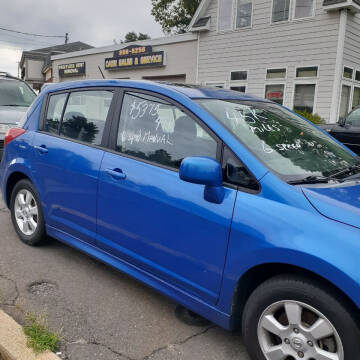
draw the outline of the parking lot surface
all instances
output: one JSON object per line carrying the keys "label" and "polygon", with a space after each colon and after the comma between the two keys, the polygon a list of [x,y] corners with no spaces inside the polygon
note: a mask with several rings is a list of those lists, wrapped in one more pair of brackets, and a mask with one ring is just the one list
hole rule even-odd
{"label": "parking lot surface", "polygon": [[55,240],[43,247],[31,248],[21,243],[13,230],[9,212],[0,201],[0,306],[21,323],[23,311],[30,311],[44,316],[51,330],[61,334],[62,340],[60,352],[63,359],[74,360],[92,359],[101,360],[127,360],[131,359],[156,360],[203,360],[250,360],[244,348],[239,334],[228,332],[212,324],[203,327],[186,325],[174,315],[176,304],[164,296],[133,279]]}

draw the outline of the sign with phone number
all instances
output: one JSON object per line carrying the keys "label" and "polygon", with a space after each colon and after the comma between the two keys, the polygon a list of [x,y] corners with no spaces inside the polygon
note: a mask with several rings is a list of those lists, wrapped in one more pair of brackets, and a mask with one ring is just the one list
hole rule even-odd
{"label": "sign with phone number", "polygon": [[134,68],[144,67],[165,66],[164,51],[157,51],[153,52],[151,46],[131,46],[114,52],[114,56],[111,58],[105,58],[105,70],[114,70]]}

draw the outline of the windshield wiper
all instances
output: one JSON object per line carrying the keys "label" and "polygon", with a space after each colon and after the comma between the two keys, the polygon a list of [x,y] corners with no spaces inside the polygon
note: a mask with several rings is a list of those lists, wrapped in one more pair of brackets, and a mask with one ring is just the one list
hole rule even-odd
{"label": "windshield wiper", "polygon": [[[331,178],[343,175],[350,173],[352,174],[348,175],[351,176],[356,174],[359,172],[360,172],[360,163],[356,165],[352,165],[345,168],[341,170],[334,172],[336,173],[329,174],[329,178],[330,176]],[[356,172],[354,171],[359,170],[358,172]],[[351,173],[355,172],[354,174]]]}
{"label": "windshield wiper", "polygon": [[26,105],[12,104],[3,104],[1,105],[0,106],[17,107],[23,107]]}
{"label": "windshield wiper", "polygon": [[340,182],[340,180],[332,177],[327,177],[321,176],[311,175],[301,179],[293,180],[288,181],[288,184],[294,185],[307,184],[326,183],[327,183],[330,181],[335,181]]}

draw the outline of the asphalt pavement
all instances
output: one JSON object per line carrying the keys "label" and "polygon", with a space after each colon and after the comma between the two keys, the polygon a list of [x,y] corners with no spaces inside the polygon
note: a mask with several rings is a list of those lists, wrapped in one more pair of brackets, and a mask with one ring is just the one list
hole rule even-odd
{"label": "asphalt pavement", "polygon": [[176,303],[141,283],[97,261],[82,253],[54,240],[42,247],[30,247],[20,242],[13,229],[9,212],[0,201],[0,307],[21,323],[23,319],[23,313],[29,311],[43,317],[51,330],[60,333],[62,338],[59,356],[63,359],[72,360],[231,360],[250,360],[238,333],[230,333],[212,324],[204,326],[190,326],[184,323],[175,316]]}

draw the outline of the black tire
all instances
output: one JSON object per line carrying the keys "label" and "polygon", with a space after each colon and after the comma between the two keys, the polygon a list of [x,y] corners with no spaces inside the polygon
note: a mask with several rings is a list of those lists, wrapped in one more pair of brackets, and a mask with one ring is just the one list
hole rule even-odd
{"label": "black tire", "polygon": [[[33,184],[29,180],[23,179],[18,182],[14,187],[11,195],[10,206],[11,217],[13,225],[17,234],[21,241],[28,245],[32,246],[36,246],[41,245],[45,243],[47,239],[45,232],[45,224],[40,199],[37,191]],[[38,209],[37,222],[37,226],[35,232],[31,235],[27,235],[23,233],[18,224],[15,217],[15,200],[18,193],[23,190],[28,190],[32,195],[35,200]]]}
{"label": "black tire", "polygon": [[[331,288],[319,281],[315,281],[310,278],[291,275],[280,275],[272,278],[256,288],[249,298],[244,309],[242,321],[242,331],[245,344],[252,360],[267,360],[261,348],[258,335],[258,325],[262,315],[269,306],[276,303],[287,300],[299,302],[309,305],[321,313],[329,320],[336,330],[341,340],[344,352],[344,360],[351,360],[360,359],[360,333],[357,318],[358,314],[355,313],[347,300],[340,296]],[[279,337],[280,344],[285,343]],[[299,360],[302,357],[292,357]],[[285,341],[289,341],[286,337]],[[315,356],[313,360],[317,360]]]}

